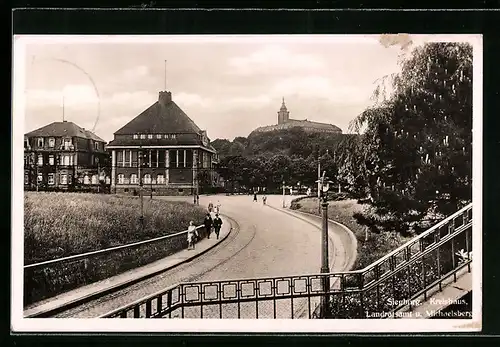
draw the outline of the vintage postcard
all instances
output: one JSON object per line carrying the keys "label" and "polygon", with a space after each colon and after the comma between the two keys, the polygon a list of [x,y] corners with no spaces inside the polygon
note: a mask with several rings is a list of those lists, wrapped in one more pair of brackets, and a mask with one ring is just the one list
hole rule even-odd
{"label": "vintage postcard", "polygon": [[15,36],[14,41],[13,107],[12,328],[15,332],[458,332],[481,331],[482,273],[482,37],[478,35],[380,35],[98,36]]}

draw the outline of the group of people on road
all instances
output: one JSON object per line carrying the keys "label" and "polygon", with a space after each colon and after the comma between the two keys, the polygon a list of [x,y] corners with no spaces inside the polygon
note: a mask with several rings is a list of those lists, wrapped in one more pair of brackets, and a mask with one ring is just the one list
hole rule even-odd
{"label": "group of people on road", "polygon": [[[267,196],[265,195],[262,196],[262,201],[263,205],[266,205],[267,200]],[[258,193],[254,192],[253,202],[258,202],[257,195],[257,194]]]}
{"label": "group of people on road", "polygon": [[[221,205],[219,201],[216,206],[211,202],[208,205],[208,210],[203,223],[204,228],[202,229],[205,237],[209,239],[212,232],[214,230],[217,239],[219,239],[220,230],[223,223],[219,215]],[[187,234],[188,250],[192,250],[195,249],[195,244],[199,236],[198,230],[193,221],[190,220]]]}

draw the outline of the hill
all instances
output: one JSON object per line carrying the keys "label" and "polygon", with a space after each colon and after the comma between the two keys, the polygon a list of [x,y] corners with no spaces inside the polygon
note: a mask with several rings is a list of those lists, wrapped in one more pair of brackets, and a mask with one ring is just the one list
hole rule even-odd
{"label": "hill", "polygon": [[262,133],[253,133],[248,138],[242,137],[238,137],[231,141],[224,139],[216,139],[211,144],[218,152],[221,158],[229,156],[261,156],[270,157],[276,154],[280,154],[290,157],[298,157],[302,158],[317,157],[318,154],[324,154],[327,150],[332,154],[347,141],[349,141],[359,136],[355,134],[336,134],[314,133],[306,133],[301,127],[296,127],[289,130],[278,130]]}

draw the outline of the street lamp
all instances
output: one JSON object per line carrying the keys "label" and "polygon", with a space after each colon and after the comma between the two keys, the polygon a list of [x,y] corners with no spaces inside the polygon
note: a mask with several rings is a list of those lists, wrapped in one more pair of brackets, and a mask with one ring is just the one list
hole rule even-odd
{"label": "street lamp", "polygon": [[[328,191],[331,183],[334,183],[330,181],[325,176],[326,172],[324,171],[322,176],[317,182],[320,189],[322,199],[320,199],[321,203],[322,211],[322,237],[321,264],[321,268],[320,272],[324,274],[328,274],[330,272],[329,268],[328,245]],[[327,315],[328,309],[328,293],[330,286],[329,275],[324,275],[322,282],[323,290],[325,294],[321,299],[321,305],[323,312],[323,316]]]}

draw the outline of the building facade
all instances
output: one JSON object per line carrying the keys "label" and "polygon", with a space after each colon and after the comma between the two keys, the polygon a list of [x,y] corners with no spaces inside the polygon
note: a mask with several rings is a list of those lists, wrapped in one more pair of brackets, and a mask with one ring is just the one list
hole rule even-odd
{"label": "building facade", "polygon": [[109,165],[109,156],[105,148],[106,142],[90,131],[84,129],[72,122],[65,121],[53,123],[25,134],[24,139],[24,190],[88,190],[105,191],[110,184],[110,177],[106,170]]}
{"label": "building facade", "polygon": [[290,112],[288,111],[283,97],[282,105],[278,113],[278,123],[275,125],[260,127],[254,130],[252,133],[266,132],[285,129],[290,129],[295,127],[299,127],[310,133],[315,132],[337,134],[341,134],[342,130],[338,127],[331,124],[315,122],[307,120],[300,120],[290,119],[289,116]]}
{"label": "building facade", "polygon": [[138,194],[141,187],[146,194],[159,195],[190,195],[198,192],[200,187],[205,185],[212,186],[218,182],[214,168],[218,160],[216,150],[211,146],[206,131],[201,130],[179,107],[172,99],[172,92],[162,91],[159,95],[158,101],[152,105],[120,129],[114,133],[114,139],[106,146],[111,155],[112,168],[111,179],[111,191],[117,193]]}

